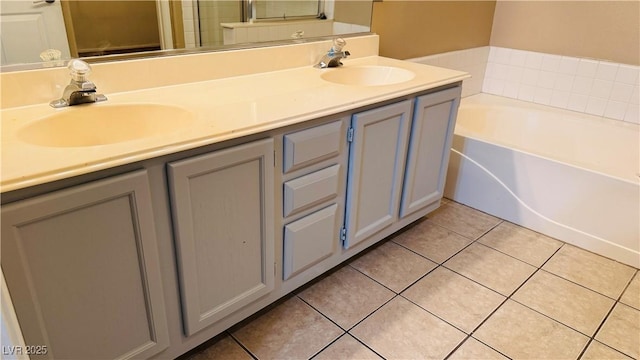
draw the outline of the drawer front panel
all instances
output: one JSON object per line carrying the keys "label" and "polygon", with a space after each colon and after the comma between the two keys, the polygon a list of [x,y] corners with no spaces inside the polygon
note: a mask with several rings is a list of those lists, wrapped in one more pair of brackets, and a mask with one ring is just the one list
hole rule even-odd
{"label": "drawer front panel", "polygon": [[333,165],[333,166],[323,169],[287,182],[284,185],[284,204],[283,211],[285,217],[292,215],[320,203],[331,199],[337,196],[338,188],[338,176],[340,169],[340,165]]}
{"label": "drawer front panel", "polygon": [[283,169],[285,173],[290,172],[315,163],[339,154],[343,143],[345,139],[343,128],[343,121],[342,120],[315,127],[290,134],[284,136],[284,165]]}
{"label": "drawer front panel", "polygon": [[338,205],[334,204],[328,207],[311,214],[285,226],[284,231],[284,243],[283,278],[286,280],[305,269],[319,262],[332,254],[335,250],[338,239],[337,240],[336,218]]}

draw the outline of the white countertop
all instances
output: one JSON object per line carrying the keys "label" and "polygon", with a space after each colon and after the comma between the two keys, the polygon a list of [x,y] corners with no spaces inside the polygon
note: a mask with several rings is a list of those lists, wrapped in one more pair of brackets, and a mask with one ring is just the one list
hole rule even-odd
{"label": "white countertop", "polygon": [[[0,187],[2,192],[15,190],[194,148],[265,131],[353,109],[463,80],[470,76],[463,72],[376,56],[345,60],[345,67],[361,65],[378,65],[398,67],[413,71],[416,75],[414,79],[401,83],[382,86],[352,86],[335,84],[321,79],[320,74],[327,71],[340,71],[341,69],[319,69],[309,66],[229,78],[125,92],[106,94],[109,100],[105,102],[59,109],[51,108],[48,103],[1,110],[2,128]],[[64,111],[81,111],[85,108],[140,103],[172,105],[188,109],[194,116],[195,121],[191,125],[173,133],[107,145],[80,147],[47,147],[33,145],[22,141],[16,136],[20,129],[47,116]]]}

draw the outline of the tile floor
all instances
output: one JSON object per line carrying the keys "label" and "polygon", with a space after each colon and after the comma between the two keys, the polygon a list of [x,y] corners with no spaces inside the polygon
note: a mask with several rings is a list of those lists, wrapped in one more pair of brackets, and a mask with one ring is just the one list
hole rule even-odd
{"label": "tile floor", "polygon": [[638,270],[520,227],[454,202],[446,200],[441,208],[401,233],[383,242],[301,289],[250,321],[238,325],[207,343],[205,349],[187,356],[188,360],[219,359],[565,359],[638,359],[640,355],[640,274]]}

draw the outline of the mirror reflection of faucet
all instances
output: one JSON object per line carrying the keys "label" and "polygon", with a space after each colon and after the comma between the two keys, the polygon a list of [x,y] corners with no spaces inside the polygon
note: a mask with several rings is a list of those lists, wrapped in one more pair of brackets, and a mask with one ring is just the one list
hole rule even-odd
{"label": "mirror reflection of faucet", "polygon": [[321,59],[314,67],[318,68],[322,68],[337,67],[343,65],[341,61],[342,59],[346,58],[350,55],[349,51],[342,51],[343,47],[347,44],[345,40],[341,38],[337,38],[333,40],[333,45],[331,48]]}
{"label": "mirror reflection of faucet", "polygon": [[69,62],[68,67],[70,71],[71,79],[70,84],[65,87],[62,98],[50,102],[50,106],[57,108],[87,103],[91,103],[108,100],[105,95],[96,93],[96,87],[94,83],[88,80],[88,76],[91,71],[89,64],[84,61],[78,59],[74,59]]}

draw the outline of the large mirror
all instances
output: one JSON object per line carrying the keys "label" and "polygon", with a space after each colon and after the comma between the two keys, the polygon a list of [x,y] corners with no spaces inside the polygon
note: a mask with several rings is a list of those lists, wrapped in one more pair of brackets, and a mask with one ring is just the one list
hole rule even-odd
{"label": "large mirror", "polygon": [[335,35],[369,32],[372,9],[372,0],[1,0],[0,5],[1,62],[3,71],[48,66],[61,66],[70,58],[80,57],[95,61],[145,56],[159,56],[190,51],[208,51],[250,46],[277,41],[295,41]]}

